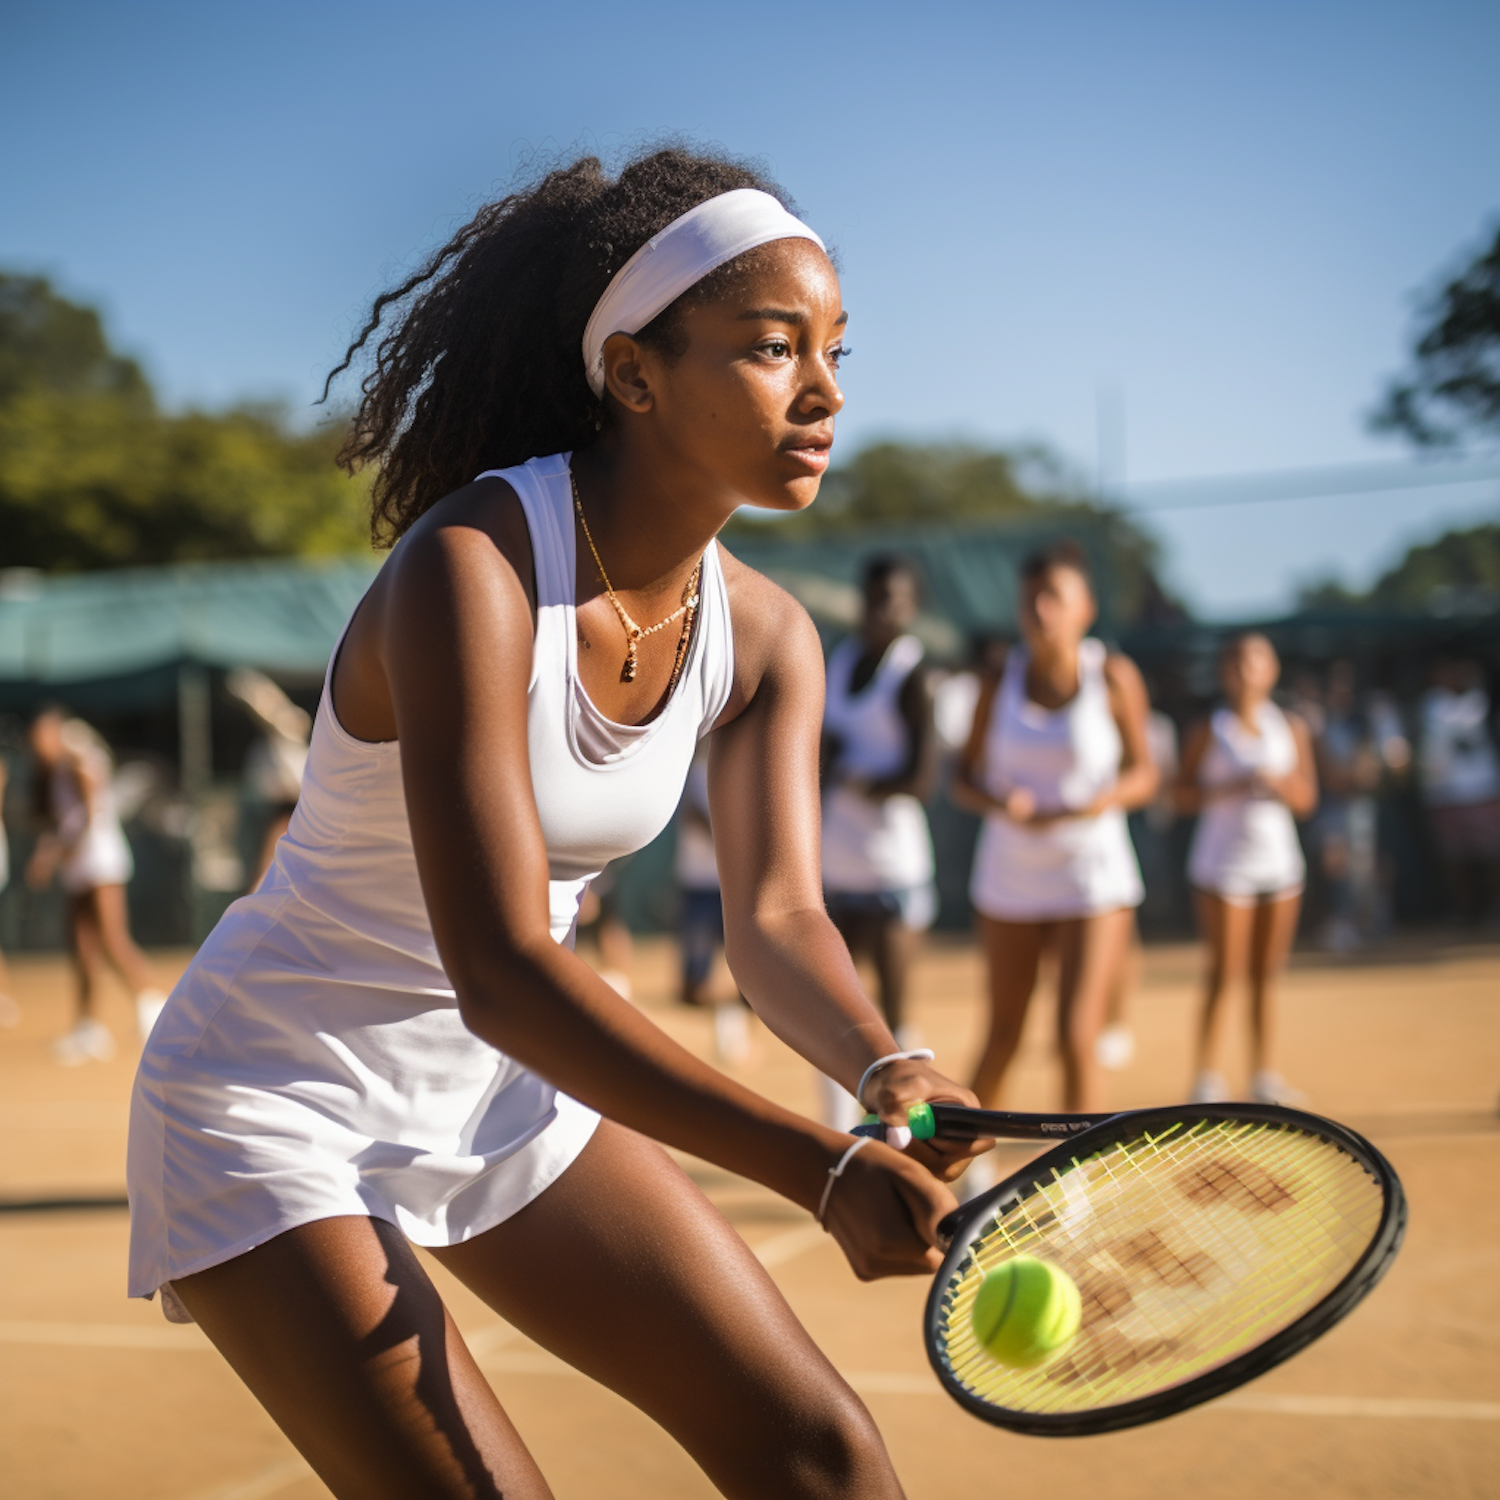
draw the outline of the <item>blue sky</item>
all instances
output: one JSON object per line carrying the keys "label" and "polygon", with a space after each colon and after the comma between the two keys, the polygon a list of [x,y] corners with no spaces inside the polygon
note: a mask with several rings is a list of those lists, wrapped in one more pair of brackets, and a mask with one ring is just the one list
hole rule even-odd
{"label": "blue sky", "polygon": [[[842,446],[882,436],[1048,441],[1084,474],[1097,472],[1102,409],[1108,475],[1149,501],[1155,481],[1403,458],[1402,445],[1367,433],[1362,416],[1402,360],[1413,328],[1413,296],[1475,250],[1500,217],[1499,6],[1449,3],[982,4],[762,6],[425,3],[10,3],[0,15],[0,263],[52,273],[67,292],[102,304],[114,337],[140,356],[169,401],[208,403],[273,394],[306,404],[371,296],[531,161],[586,148],[610,154],[671,131],[762,159],[841,254],[851,342]],[[1362,583],[1414,538],[1500,511],[1500,481],[1159,515],[1152,524],[1167,546],[1171,579],[1208,615],[1285,605],[1299,581],[1333,572]]]}

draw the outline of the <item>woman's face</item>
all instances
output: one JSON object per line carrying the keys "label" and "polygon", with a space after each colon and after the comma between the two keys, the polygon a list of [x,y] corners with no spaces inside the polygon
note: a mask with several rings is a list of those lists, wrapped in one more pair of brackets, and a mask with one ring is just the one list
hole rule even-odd
{"label": "woman's face", "polygon": [[1274,648],[1263,637],[1250,637],[1239,642],[1221,661],[1220,675],[1224,691],[1231,702],[1238,704],[1244,702],[1257,703],[1268,699],[1279,678],[1280,664]]}
{"label": "woman's face", "polygon": [[39,715],[32,723],[29,730],[29,743],[34,757],[44,766],[51,766],[61,759],[63,751],[63,720],[61,716],[50,712]]}
{"label": "woman's face", "polygon": [[1023,635],[1032,648],[1076,644],[1086,636],[1098,613],[1090,583],[1076,568],[1058,565],[1021,582],[1018,618]]}
{"label": "woman's face", "polygon": [[680,322],[687,348],[674,359],[631,341],[606,341],[606,362],[613,393],[630,412],[653,420],[653,441],[732,502],[794,512],[812,504],[829,461],[836,415],[845,401],[836,379],[846,320],[837,276],[827,256],[808,240],[784,240],[750,253],[756,258],[724,297],[685,309]]}

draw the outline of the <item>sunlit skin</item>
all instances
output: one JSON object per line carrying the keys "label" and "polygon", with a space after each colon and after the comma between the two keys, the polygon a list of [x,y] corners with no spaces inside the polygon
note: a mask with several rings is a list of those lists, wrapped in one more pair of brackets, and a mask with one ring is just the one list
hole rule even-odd
{"label": "sunlit skin", "polygon": [[[1208,952],[1196,1055],[1198,1072],[1221,1072],[1227,1030],[1229,993],[1241,980],[1249,983],[1251,1063],[1252,1071],[1275,1071],[1278,1048],[1277,982],[1294,939],[1301,906],[1300,890],[1249,905],[1229,901],[1212,891],[1194,891],[1195,910]],[[1286,715],[1297,748],[1297,765],[1281,777],[1258,772],[1208,789],[1198,779],[1213,736],[1208,721],[1195,726],[1185,742],[1174,800],[1180,811],[1191,814],[1215,800],[1247,795],[1282,800],[1297,818],[1308,818],[1317,806],[1318,786],[1311,735],[1298,715]],[[1269,639],[1252,632],[1233,641],[1220,657],[1219,678],[1226,704],[1248,734],[1259,737],[1259,711],[1269,700],[1280,678],[1280,661]]]}
{"label": "sunlit skin", "polygon": [[[435,939],[469,1029],[607,1117],[576,1163],[513,1219],[434,1255],[514,1325],[640,1406],[680,1439],[725,1495],[900,1497],[900,1488],[868,1415],[816,1349],[750,1253],[655,1142],[679,1146],[814,1209],[849,1137],[798,1117],[732,1081],[678,1045],[550,935],[546,855],[528,765],[527,710],[535,605],[530,539],[518,500],[505,482],[484,479],[441,499],[405,534],[355,616],[332,674],[332,707],[348,732],[365,741],[398,741],[413,845]],[[609,415],[597,445],[578,455],[574,473],[589,529],[620,601],[642,627],[671,615],[708,543],[741,504],[797,511],[814,501],[833,439],[844,312],[834,268],[811,243],[790,240],[760,250],[723,298],[687,312],[685,350],[674,360],[622,333],[604,345]],[[322,1474],[350,1473],[349,1494],[439,1493],[408,1477],[440,1467],[466,1443],[512,1497],[549,1493],[398,1234],[354,1217],[295,1229],[231,1262],[176,1283],[190,1310]],[[722,882],[726,955],[738,986],[771,1030],[851,1090],[868,1064],[897,1048],[822,906],[818,843],[822,654],[807,613],[770,582],[721,553],[733,629],[735,679],[710,744],[710,804]],[[929,1273],[938,1265],[937,1224],[956,1202],[941,1179],[960,1171],[970,1148],[900,1152],[873,1143],[854,1158],[830,1196],[826,1223],[859,1277]],[[679,636],[673,627],[641,641],[635,681],[620,680],[627,640],[578,528],[577,614],[581,684],[604,715],[624,724],[644,723],[663,707]],[[886,1122],[901,1124],[912,1101],[974,1096],[924,1063],[899,1063],[879,1072],[864,1097]],[[788,1467],[799,1448],[777,1438],[807,1422],[819,1435],[814,1469]],[[344,1353],[379,1334],[383,1364]],[[437,1369],[453,1394],[422,1387]],[[362,1390],[337,1409],[328,1392]],[[667,1338],[673,1355],[641,1357]]]}
{"label": "sunlit skin", "polygon": [[[990,1030],[972,1081],[976,1094],[988,1105],[1000,1104],[1004,1082],[1016,1054],[1044,950],[1054,946],[1058,955],[1058,1051],[1062,1063],[1064,1108],[1092,1112],[1104,1108],[1103,1074],[1095,1056],[1095,1042],[1129,950],[1135,914],[1126,908],[1046,922],[1000,920],[981,914],[977,923],[987,953],[991,1010]],[[1139,671],[1127,657],[1112,653],[1106,658],[1104,675],[1123,750],[1117,779],[1084,808],[1041,806],[1030,788],[1013,787],[996,796],[983,782],[988,733],[1001,676],[995,675],[981,688],[969,737],[952,787],[955,802],[981,815],[1002,817],[1040,833],[1063,820],[1096,818],[1112,807],[1129,811],[1150,802],[1160,784],[1145,732],[1149,703]],[[1017,618],[1027,649],[1026,698],[1051,712],[1066,707],[1080,689],[1079,649],[1097,617],[1097,604],[1088,579],[1074,567],[1057,564],[1021,581]]]}

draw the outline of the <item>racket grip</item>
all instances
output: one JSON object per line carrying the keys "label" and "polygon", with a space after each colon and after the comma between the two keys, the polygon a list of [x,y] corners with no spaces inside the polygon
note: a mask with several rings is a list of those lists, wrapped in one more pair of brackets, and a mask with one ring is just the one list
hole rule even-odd
{"label": "racket grip", "polygon": [[[932,1139],[938,1132],[933,1104],[918,1102],[908,1107],[908,1119],[909,1139],[924,1140]],[[870,1114],[851,1133],[856,1136],[863,1136],[886,1142],[889,1134],[888,1128],[877,1116]],[[908,1141],[891,1140],[892,1144],[903,1150]]]}

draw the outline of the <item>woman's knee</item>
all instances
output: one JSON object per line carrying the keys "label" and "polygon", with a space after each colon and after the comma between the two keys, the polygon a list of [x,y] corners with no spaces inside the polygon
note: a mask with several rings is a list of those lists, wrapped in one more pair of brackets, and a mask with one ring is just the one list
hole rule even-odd
{"label": "woman's knee", "polygon": [[757,1497],[771,1493],[789,1500],[879,1500],[901,1495],[881,1435],[863,1402],[841,1381],[824,1388],[816,1402],[801,1402],[793,1413],[780,1412],[762,1429],[761,1424],[746,1424],[734,1454],[725,1455],[725,1467],[739,1482],[725,1493]]}

